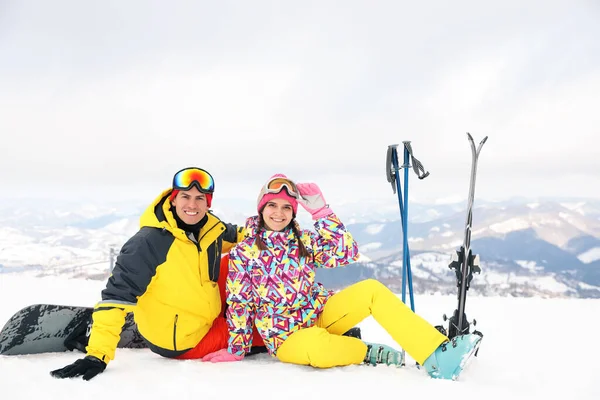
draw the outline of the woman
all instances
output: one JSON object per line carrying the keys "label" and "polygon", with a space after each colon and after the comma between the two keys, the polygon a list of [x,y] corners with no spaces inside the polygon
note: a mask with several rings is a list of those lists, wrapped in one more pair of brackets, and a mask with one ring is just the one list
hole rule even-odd
{"label": "woman", "polygon": [[[255,325],[270,354],[284,362],[323,368],[365,363],[372,364],[403,365],[401,352],[385,345],[366,343],[356,338],[341,335],[349,329],[371,315],[410,356],[425,368],[429,375],[435,378],[456,379],[469,356],[476,350],[481,337],[474,335],[459,336],[450,341],[428,322],[414,313],[394,294],[380,282],[371,279],[359,282],[333,294],[315,281],[315,268],[332,268],[346,265],[358,259],[358,247],[352,236],[326,203],[319,187],[315,183],[296,184],[284,175],[276,174],[261,189],[257,202],[258,216],[250,217],[246,224],[246,238],[231,250],[227,286],[227,321],[230,334],[227,348],[204,356],[203,361],[221,362],[242,360],[252,344],[252,326]],[[300,230],[295,219],[299,202],[311,214],[315,223],[315,232]]]}

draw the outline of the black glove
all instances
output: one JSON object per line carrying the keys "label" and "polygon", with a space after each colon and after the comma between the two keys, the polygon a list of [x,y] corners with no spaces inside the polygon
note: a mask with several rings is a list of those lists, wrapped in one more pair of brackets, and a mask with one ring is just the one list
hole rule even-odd
{"label": "black glove", "polygon": [[85,358],[77,360],[72,364],[68,365],[63,368],[56,370],[50,372],[51,376],[62,379],[76,377],[83,375],[83,380],[89,380],[105,370],[107,364],[94,356],[86,356]]}

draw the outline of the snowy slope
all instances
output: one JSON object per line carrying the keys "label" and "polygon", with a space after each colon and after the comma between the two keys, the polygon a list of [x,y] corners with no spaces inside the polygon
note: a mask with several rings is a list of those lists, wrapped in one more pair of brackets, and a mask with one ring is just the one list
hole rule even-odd
{"label": "snowy slope", "polygon": [[[433,380],[411,363],[405,368],[355,366],[325,370],[283,364],[264,355],[249,358],[241,362],[216,365],[197,361],[180,361],[164,359],[146,350],[118,350],[117,357],[103,374],[88,382],[80,380],[58,380],[51,378],[48,372],[76,360],[82,354],[64,353],[24,356],[0,356],[0,397],[8,399],[51,399],[82,398],[97,400],[129,398],[156,399],[297,399],[436,398],[469,400],[494,399],[573,399],[590,400],[600,398],[600,387],[596,382],[597,364],[600,354],[596,336],[600,325],[597,316],[600,300],[478,297],[470,297],[466,311],[478,320],[478,328],[485,334],[479,354],[456,382]],[[16,310],[29,303],[48,302],[88,305],[95,303],[104,284],[99,281],[71,280],[56,278],[29,278],[22,275],[2,274],[0,278],[0,320],[5,321]],[[433,324],[441,323],[441,313],[450,311],[455,305],[455,296],[416,296],[416,310]],[[364,339],[392,344],[391,339],[371,318],[361,324]]]}

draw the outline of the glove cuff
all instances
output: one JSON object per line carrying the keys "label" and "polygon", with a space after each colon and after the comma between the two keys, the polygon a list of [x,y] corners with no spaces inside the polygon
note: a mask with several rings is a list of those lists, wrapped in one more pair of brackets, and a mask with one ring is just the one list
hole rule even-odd
{"label": "glove cuff", "polygon": [[333,212],[329,207],[328,205],[326,206],[321,208],[317,210],[312,213],[312,218],[313,220],[317,220],[319,219],[330,215],[334,213]]}
{"label": "glove cuff", "polygon": [[86,359],[88,357],[92,357],[106,364],[107,365],[111,360],[111,358],[109,356],[99,353],[92,351],[88,351],[86,355]]}
{"label": "glove cuff", "polygon": [[106,367],[107,365],[108,364],[95,356],[91,355],[88,355],[83,358],[85,359],[96,364],[104,370]]}

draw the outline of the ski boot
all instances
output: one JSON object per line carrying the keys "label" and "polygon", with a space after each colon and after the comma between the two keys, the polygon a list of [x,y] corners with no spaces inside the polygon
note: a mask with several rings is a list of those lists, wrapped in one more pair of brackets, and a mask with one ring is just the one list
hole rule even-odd
{"label": "ski boot", "polygon": [[380,344],[369,343],[365,342],[367,346],[367,352],[364,359],[364,363],[369,364],[375,366],[378,364],[395,365],[396,367],[400,367],[404,364],[404,360],[402,352],[388,346]]}
{"label": "ski boot", "polygon": [[456,380],[460,374],[469,359],[477,350],[481,340],[481,336],[472,333],[454,337],[449,341],[443,343],[424,361],[423,366],[432,378],[441,379],[449,379]]}

